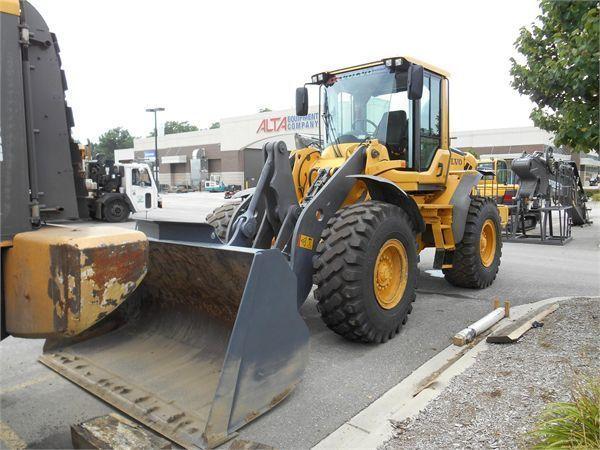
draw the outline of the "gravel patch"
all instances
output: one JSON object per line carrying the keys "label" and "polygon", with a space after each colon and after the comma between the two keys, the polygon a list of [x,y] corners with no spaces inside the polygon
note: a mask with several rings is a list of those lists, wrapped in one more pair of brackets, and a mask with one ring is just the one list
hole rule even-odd
{"label": "gravel patch", "polygon": [[404,449],[461,448],[469,449],[484,448],[526,448],[530,442],[527,432],[532,430],[544,406],[550,402],[570,400],[570,381],[576,373],[598,374],[600,370],[600,302],[598,298],[579,298],[561,302],[557,311],[545,318],[543,327],[529,330],[517,344],[489,344],[490,348],[479,355],[474,365],[453,379],[448,387],[414,419],[393,424],[396,430],[395,437],[380,447],[387,450],[400,448]]}

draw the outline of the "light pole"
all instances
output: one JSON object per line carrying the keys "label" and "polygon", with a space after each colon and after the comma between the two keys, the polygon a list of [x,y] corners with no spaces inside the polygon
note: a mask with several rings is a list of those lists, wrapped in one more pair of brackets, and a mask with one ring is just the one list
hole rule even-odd
{"label": "light pole", "polygon": [[161,111],[165,111],[165,108],[161,107],[156,107],[154,108],[147,108],[145,112],[150,112],[154,113],[154,131],[155,137],[154,135],[155,141],[154,157],[155,169],[155,178],[158,190],[160,191],[159,174],[158,150],[158,144],[157,121],[157,112]]}

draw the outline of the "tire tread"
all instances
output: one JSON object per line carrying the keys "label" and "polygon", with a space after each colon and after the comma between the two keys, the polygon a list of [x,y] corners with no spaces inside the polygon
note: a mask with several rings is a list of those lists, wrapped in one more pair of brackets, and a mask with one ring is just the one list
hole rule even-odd
{"label": "tire tread", "polygon": [[212,225],[217,235],[224,243],[226,239],[227,230],[230,222],[239,204],[233,203],[229,203],[221,206],[213,210],[213,212],[207,215],[205,220],[208,224]]}
{"label": "tire tread", "polygon": [[480,233],[479,226],[479,218],[487,204],[496,205],[492,198],[484,197],[474,197],[471,202],[468,212],[466,225],[462,241],[456,245],[453,257],[453,267],[450,269],[444,269],[443,272],[447,281],[454,286],[460,287],[481,289],[490,286],[496,278],[499,269],[502,252],[502,243],[500,225],[500,219],[497,211],[494,219],[497,224],[497,264],[494,263],[493,273],[491,277],[481,277],[480,262],[478,255]]}
{"label": "tire tread", "polygon": [[[378,331],[370,322],[363,303],[361,282],[362,268],[370,238],[375,233],[376,225],[388,215],[396,214],[401,216],[411,228],[414,236],[414,226],[405,211],[393,205],[376,201],[368,201],[347,206],[339,210],[329,222],[322,234],[320,242],[317,247],[317,254],[314,260],[314,275],[313,280],[317,287],[314,294],[318,303],[317,308],[325,324],[336,333],[352,341],[383,343],[392,338],[400,331],[402,324],[406,323],[406,314],[410,314],[412,308],[411,304],[396,326],[387,332]],[[412,303],[415,299],[414,288],[408,300]],[[415,287],[418,270],[413,271]]]}

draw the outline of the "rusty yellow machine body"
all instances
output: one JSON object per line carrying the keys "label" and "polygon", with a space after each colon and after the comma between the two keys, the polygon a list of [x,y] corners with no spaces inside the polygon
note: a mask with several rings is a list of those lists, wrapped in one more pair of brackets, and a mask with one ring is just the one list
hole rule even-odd
{"label": "rusty yellow machine body", "polygon": [[139,285],[147,272],[148,242],[143,233],[109,227],[80,226],[47,226],[40,230],[20,233],[15,236],[11,244],[4,249],[3,260],[3,290],[6,327],[12,336],[34,338],[57,338],[77,336],[97,323],[117,308]]}
{"label": "rusty yellow machine body", "polygon": [[[298,310],[313,289],[323,321],[335,332],[351,340],[381,344],[397,335],[412,309],[418,273],[418,255],[424,248],[435,248],[434,267],[441,269],[450,283],[467,288],[487,288],[496,277],[501,255],[501,215],[493,199],[473,194],[481,176],[475,157],[449,147],[448,73],[412,58],[392,58],[316,75],[306,84],[318,90],[323,132],[316,140],[289,153],[283,141],[264,145],[264,165],[255,191],[218,224],[138,221],[135,231],[68,222],[85,217],[85,191],[79,146],[69,137],[73,114],[65,106],[65,86],[56,38],[38,12],[27,1],[0,0],[1,66],[2,199],[1,203],[3,335],[48,339],[40,362],[185,448],[216,447],[234,436],[238,429],[280,403],[300,381],[308,360],[309,332]],[[297,115],[308,113],[308,91],[306,85],[296,91]]]}

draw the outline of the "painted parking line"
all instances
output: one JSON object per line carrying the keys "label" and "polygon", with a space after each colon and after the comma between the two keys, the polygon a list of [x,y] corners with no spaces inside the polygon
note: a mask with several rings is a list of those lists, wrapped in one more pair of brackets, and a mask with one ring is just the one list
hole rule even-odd
{"label": "painted parking line", "polygon": [[0,396],[4,395],[11,392],[17,391],[22,389],[33,385],[38,384],[51,379],[58,376],[53,373],[48,373],[39,377],[27,380],[23,382],[16,385],[11,386],[4,388],[0,388]]}
{"label": "painted parking line", "polygon": [[8,448],[14,450],[19,450],[26,449],[27,445],[19,435],[8,425],[0,420],[0,441],[3,443],[2,448]]}

